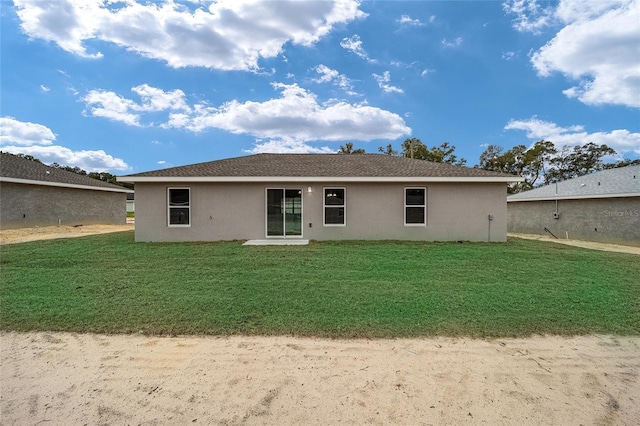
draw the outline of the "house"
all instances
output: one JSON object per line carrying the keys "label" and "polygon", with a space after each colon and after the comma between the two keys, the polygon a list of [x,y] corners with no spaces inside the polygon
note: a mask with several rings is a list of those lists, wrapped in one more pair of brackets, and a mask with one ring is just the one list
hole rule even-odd
{"label": "house", "polygon": [[640,164],[619,168],[609,169],[512,195],[508,197],[508,231],[515,233],[542,234],[550,233],[559,238],[565,238],[640,246]]}
{"label": "house", "polygon": [[126,220],[126,194],[132,191],[122,187],[33,161],[6,153],[0,153],[0,229],[41,226],[93,224],[124,224]]}
{"label": "house", "polygon": [[129,213],[135,213],[135,201],[134,197],[135,195],[133,191],[131,192],[126,194],[126,212]]}
{"label": "house", "polygon": [[506,241],[506,194],[508,182],[519,181],[519,177],[478,169],[377,154],[257,154],[123,176],[119,181],[136,183],[136,241],[195,241],[280,239],[301,240],[385,239],[439,241]]}

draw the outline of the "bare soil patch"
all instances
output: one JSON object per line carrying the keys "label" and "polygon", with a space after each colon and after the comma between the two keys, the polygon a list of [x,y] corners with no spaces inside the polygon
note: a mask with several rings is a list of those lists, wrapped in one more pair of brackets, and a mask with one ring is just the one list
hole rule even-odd
{"label": "bare soil patch", "polygon": [[93,225],[61,226],[37,227],[30,228],[6,229],[0,230],[0,244],[11,244],[34,241],[52,239],[78,237],[90,235],[134,230],[134,224],[127,224],[125,225]]}
{"label": "bare soil patch", "polygon": [[565,424],[640,425],[640,337],[597,336],[483,340],[448,338],[385,340],[333,340],[286,337],[190,337],[164,338],[135,335],[40,333],[0,333],[2,374],[1,417],[4,425],[41,424],[217,424],[222,425],[289,424],[397,424],[408,425],[445,424]]}
{"label": "bare soil patch", "polygon": [[509,233],[507,236],[526,239],[537,240],[562,244],[597,250],[616,252],[640,255],[640,247],[605,243],[558,238],[558,239],[545,235],[529,234]]}

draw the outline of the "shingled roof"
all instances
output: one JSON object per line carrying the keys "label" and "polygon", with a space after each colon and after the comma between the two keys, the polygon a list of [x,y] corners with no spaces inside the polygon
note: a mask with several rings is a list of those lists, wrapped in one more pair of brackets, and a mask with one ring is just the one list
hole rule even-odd
{"label": "shingled roof", "polygon": [[42,163],[30,160],[6,153],[0,152],[0,182],[7,182],[51,186],[98,190],[120,192],[129,192],[131,191],[120,186],[57,168],[48,166]]}
{"label": "shingled roof", "polygon": [[447,181],[456,180],[509,182],[522,180],[516,176],[479,169],[378,154],[258,154],[146,172],[120,177],[119,181],[130,182],[179,181],[256,181],[260,180],[271,181],[278,179],[304,181],[315,181],[331,179],[345,180],[376,181],[405,179],[413,181],[418,179]]}
{"label": "shingled roof", "polygon": [[632,197],[640,197],[640,164],[620,168],[608,169],[572,179],[539,187],[531,190],[508,196],[508,202],[552,200],[561,199],[607,198]]}

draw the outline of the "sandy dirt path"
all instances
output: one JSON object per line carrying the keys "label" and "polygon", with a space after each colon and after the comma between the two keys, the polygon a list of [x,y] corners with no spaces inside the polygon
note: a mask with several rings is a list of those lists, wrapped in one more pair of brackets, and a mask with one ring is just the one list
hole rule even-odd
{"label": "sandy dirt path", "polygon": [[38,227],[11,229],[4,229],[0,230],[0,244],[11,244],[34,241],[53,239],[80,237],[90,235],[134,230],[134,224],[127,224],[125,225],[98,225],[58,226]]}
{"label": "sandy dirt path", "polygon": [[268,425],[384,424],[417,425],[485,424],[490,425],[538,424],[575,425],[640,425],[640,337],[538,337],[527,339],[478,340],[462,338],[394,340],[328,340],[285,337],[189,337],[167,338],[124,335],[41,333],[1,333],[1,417],[3,425],[159,424]]}
{"label": "sandy dirt path", "polygon": [[512,237],[543,241],[574,246],[584,248],[596,250],[616,252],[640,255],[640,247],[634,246],[587,241],[567,239],[557,238],[552,238],[551,236],[532,234],[525,234],[509,233],[508,236]]}

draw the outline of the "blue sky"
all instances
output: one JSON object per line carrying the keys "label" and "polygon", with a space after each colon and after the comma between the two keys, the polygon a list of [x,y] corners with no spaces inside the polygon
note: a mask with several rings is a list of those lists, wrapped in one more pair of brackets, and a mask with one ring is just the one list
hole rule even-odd
{"label": "blue sky", "polygon": [[311,1],[177,0],[164,2],[81,0],[1,0],[0,150],[31,155],[44,161],[121,175],[261,152],[334,152],[347,142],[372,153],[391,143],[397,150],[404,139],[415,136],[431,147],[448,141],[469,166],[475,165],[488,143],[508,148],[546,138],[559,147],[593,142],[614,147],[621,157],[640,159],[640,1],[529,0],[489,1]]}

